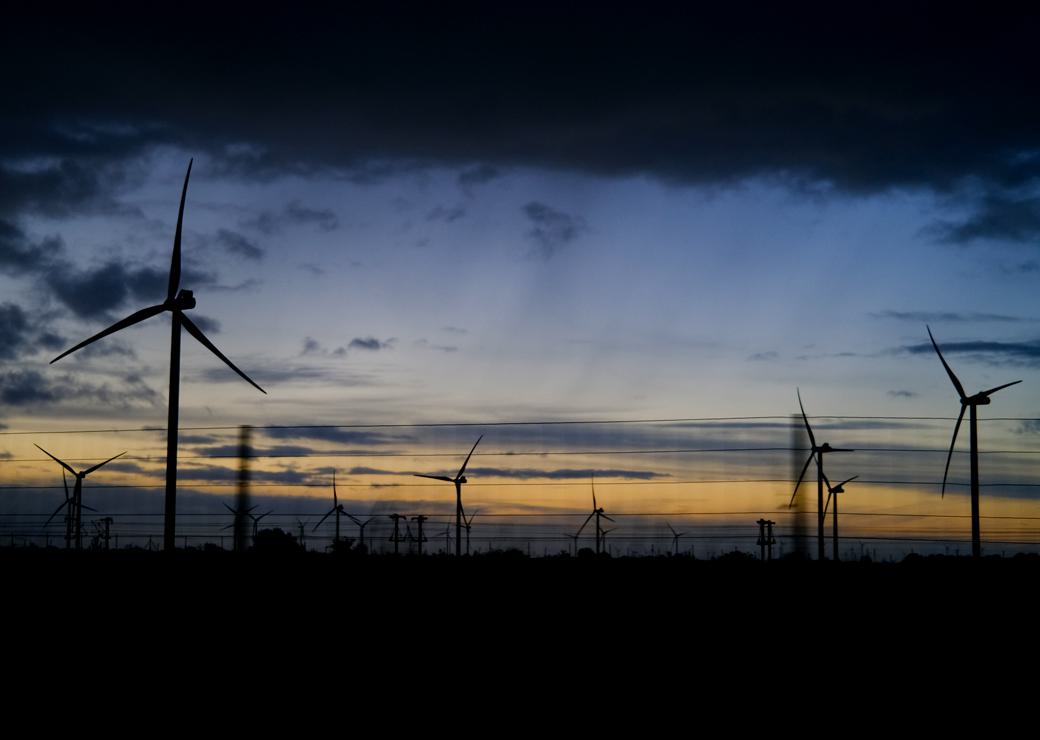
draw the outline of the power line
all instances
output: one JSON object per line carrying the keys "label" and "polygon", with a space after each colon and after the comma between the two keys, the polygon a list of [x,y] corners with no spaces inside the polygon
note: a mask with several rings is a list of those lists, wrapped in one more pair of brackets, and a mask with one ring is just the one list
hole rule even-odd
{"label": "power line", "polygon": [[[377,423],[285,425],[252,425],[254,430],[307,429],[364,429],[528,426],[651,424],[705,422],[791,420],[791,414],[776,415],[719,417],[686,417],[678,418],[578,420],[492,421]],[[135,433],[151,432],[166,433],[166,427],[140,427],[134,428],[16,431],[0,430],[0,436],[62,434]],[[916,416],[860,416],[838,415],[815,415],[807,417],[816,420],[946,421],[955,421],[956,417]],[[178,427],[179,431],[234,431],[239,429],[239,425],[217,425],[209,426]],[[1040,418],[1030,417],[988,417],[978,419],[979,422],[1038,422]]]}

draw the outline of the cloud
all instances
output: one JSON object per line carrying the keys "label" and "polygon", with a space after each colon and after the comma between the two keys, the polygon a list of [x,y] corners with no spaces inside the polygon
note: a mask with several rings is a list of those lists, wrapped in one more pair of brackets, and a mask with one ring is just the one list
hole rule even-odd
{"label": "cloud", "polygon": [[1031,243],[1040,240],[1040,197],[1035,196],[1023,198],[998,193],[985,196],[978,205],[974,214],[960,222],[940,222],[927,229],[940,241],[955,244],[966,244],[981,240],[996,240]]}
{"label": "cloud", "polygon": [[1015,430],[1015,433],[1027,435],[1040,434],[1040,420],[1034,419],[1022,421]]}
{"label": "cloud", "polygon": [[768,352],[755,353],[747,357],[747,361],[772,361],[778,359],[779,356],[777,352],[773,351],[766,351]]}
{"label": "cloud", "polygon": [[427,222],[442,221],[446,223],[450,223],[463,218],[466,214],[466,210],[460,206],[450,207],[450,208],[438,205],[427,214],[426,218]]}
{"label": "cloud", "polygon": [[905,398],[907,399],[917,397],[919,393],[907,390],[887,390],[887,395],[894,398]]}
{"label": "cloud", "polygon": [[247,259],[257,261],[263,258],[266,251],[254,243],[241,234],[227,229],[219,229],[216,236],[217,242],[231,255],[243,257]]}
{"label": "cloud", "polygon": [[1035,321],[1035,319],[1007,315],[975,312],[952,312],[883,310],[883,311],[871,313],[871,317],[881,319],[889,319],[919,323],[938,323],[942,322],[951,323],[986,323],[990,322],[999,323],[1015,323]]}
{"label": "cloud", "polygon": [[468,330],[463,328],[452,326],[445,326],[440,329],[447,333],[459,335],[463,335],[468,334]]}
{"label": "cloud", "polygon": [[324,231],[332,231],[339,227],[339,221],[334,212],[328,209],[320,209],[307,207],[297,200],[293,200],[279,211],[266,210],[254,218],[243,221],[242,225],[259,231],[267,235],[273,235],[283,232],[287,227],[313,225]]}
{"label": "cloud", "polygon": [[[959,342],[940,342],[939,346],[945,356],[953,354],[962,354],[992,365],[1033,366],[1040,365],[1040,339],[1032,342],[963,341]],[[903,346],[894,351],[906,353],[934,355],[934,349],[930,342]]]}
{"label": "cloud", "polygon": [[30,243],[26,234],[13,223],[0,219],[0,272],[16,276],[27,274],[34,274],[47,270],[53,261],[64,249],[63,241],[57,237],[49,237],[37,243]]}
{"label": "cloud", "polygon": [[317,265],[310,263],[300,263],[297,267],[315,277],[322,277],[325,273],[325,269]]}
{"label": "cloud", "polygon": [[525,234],[537,245],[531,254],[546,259],[551,258],[587,230],[587,226],[582,218],[552,208],[540,202],[529,202],[523,209],[525,214],[534,226]]}
{"label": "cloud", "polygon": [[453,353],[459,350],[459,346],[434,344],[423,338],[414,341],[412,345],[418,348],[431,349],[446,353]]}
{"label": "cloud", "polygon": [[473,191],[476,186],[485,184],[501,176],[501,172],[496,168],[487,164],[481,164],[462,170],[457,177],[457,183],[466,195],[472,197]]}
{"label": "cloud", "polygon": [[115,387],[80,382],[71,375],[44,375],[34,370],[17,369],[0,373],[0,404],[18,407],[48,406],[73,401],[80,407],[97,406],[112,409],[124,409],[135,406],[155,406],[161,402],[161,395],[148,386],[139,376],[131,375],[124,376],[122,385]]}
{"label": "cloud", "polygon": [[393,338],[382,341],[370,336],[363,338],[355,338],[351,340],[348,346],[349,349],[358,349],[370,351],[376,351],[391,348],[395,341]]}
{"label": "cloud", "polygon": [[385,445],[415,439],[411,435],[329,427],[317,427],[313,428],[268,428],[263,433],[268,437],[274,439],[301,439],[349,444],[368,445]]}
{"label": "cloud", "polygon": [[1029,260],[1009,266],[1002,266],[1001,271],[1005,274],[1011,275],[1034,274],[1040,271],[1040,262],[1033,260]]}

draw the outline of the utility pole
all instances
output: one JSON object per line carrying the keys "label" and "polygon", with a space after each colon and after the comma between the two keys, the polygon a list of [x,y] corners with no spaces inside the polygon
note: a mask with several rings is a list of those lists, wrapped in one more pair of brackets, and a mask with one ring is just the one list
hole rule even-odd
{"label": "utility pole", "polygon": [[394,542],[394,554],[399,555],[399,545],[404,539],[400,532],[399,523],[401,519],[407,519],[406,516],[394,513],[387,516],[393,520],[393,531],[389,541]]}
{"label": "utility pole", "polygon": [[235,507],[233,547],[234,551],[240,553],[245,551],[248,533],[248,522],[247,518],[250,510],[249,499],[251,445],[251,427],[247,425],[241,425],[239,429],[239,457],[238,488]]}
{"label": "utility pole", "polygon": [[429,518],[424,515],[418,515],[412,518],[412,521],[416,521],[418,534],[416,539],[418,544],[418,555],[422,557],[422,549],[423,543],[426,539],[423,530],[423,523]]}

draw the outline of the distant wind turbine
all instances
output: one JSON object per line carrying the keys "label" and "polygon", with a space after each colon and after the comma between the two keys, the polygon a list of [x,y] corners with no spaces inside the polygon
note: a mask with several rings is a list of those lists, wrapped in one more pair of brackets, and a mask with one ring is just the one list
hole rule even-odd
{"label": "distant wind turbine", "polygon": [[258,534],[260,521],[272,513],[272,511],[268,511],[263,514],[256,516],[250,513],[249,515],[253,522],[252,538],[254,547],[256,546],[256,539]]}
{"label": "distant wind turbine", "polygon": [[66,501],[54,513],[49,521],[66,505],[72,508],[74,523],[74,535],[77,549],[82,549],[82,509],[95,510],[82,504],[82,492],[83,480],[86,476],[126,453],[125,451],[94,466],[78,472],[65,462],[61,460],[38,445],[35,446],[58,463],[75,477],[74,489],[71,500],[68,496],[68,491],[66,482]]}
{"label": "distant wind turbine", "polygon": [[593,509],[589,516],[581,526],[575,536],[577,537],[584,529],[587,524],[595,517],[595,551],[597,555],[601,553],[601,544],[603,536],[603,530],[600,523],[601,518],[616,523],[613,519],[606,515],[603,508],[598,506],[594,490],[594,481],[593,479],[592,488]]}
{"label": "distant wind turbine", "polygon": [[167,441],[166,483],[164,513],[164,549],[171,553],[175,548],[177,459],[180,365],[180,344],[182,327],[241,377],[262,392],[267,393],[217,349],[196,325],[183,312],[197,307],[192,291],[180,289],[181,269],[181,243],[183,216],[187,188],[193,160],[189,163],[182,190],[173,246],[173,252],[166,299],[163,303],[140,310],[67,350],[52,360],[51,364],[76,351],[102,338],[167,311],[171,314],[171,338]]}
{"label": "distant wind turbine", "polygon": [[467,479],[464,475],[465,470],[472,455],[476,447],[481,440],[483,435],[480,435],[474,445],[455,477],[440,476],[420,474],[414,474],[415,476],[444,481],[453,483],[455,487],[457,496],[456,519],[456,540],[455,544],[456,556],[461,556],[461,536],[462,524],[464,515],[461,495],[462,485],[467,483]]}
{"label": "distant wind turbine", "polygon": [[959,429],[966,410],[970,408],[969,423],[971,511],[972,525],[972,556],[978,559],[981,555],[979,496],[978,446],[977,429],[977,406],[991,404],[990,396],[998,391],[1023,381],[1019,380],[1008,383],[968,396],[959,380],[945,360],[928,326],[926,326],[932,345],[957,392],[961,403],[961,410],[956,422],[944,472],[940,496],[944,496],[948,472]]}
{"label": "distant wind turbine", "polygon": [[463,513],[464,521],[464,526],[466,533],[466,555],[470,555],[470,533],[473,521],[479,510],[475,510],[467,519]]}
{"label": "distant wind turbine", "polygon": [[359,528],[359,546],[362,552],[365,552],[365,527],[378,517],[371,517],[363,522],[353,515],[347,514],[351,521],[355,523]]}
{"label": "distant wind turbine", "polygon": [[672,534],[674,547],[674,555],[677,556],[679,555],[679,539],[687,534],[686,532],[679,533],[675,531],[672,527],[669,522],[665,522]]}
{"label": "distant wind turbine", "polygon": [[325,520],[335,512],[336,517],[335,522],[335,531],[334,546],[338,544],[340,540],[340,516],[346,516],[352,518],[345,510],[343,505],[339,504],[336,487],[336,471],[333,470],[332,484],[333,490],[334,505],[319,521],[314,528],[315,532]]}
{"label": "distant wind turbine", "polygon": [[225,507],[234,517],[233,523],[223,527],[221,531],[233,528],[233,552],[239,552],[245,549],[244,536],[245,528],[239,524],[244,521],[246,517],[251,516],[251,512],[259,506],[257,505],[251,506],[243,509],[239,503],[233,508],[227,504],[222,502]]}
{"label": "distant wind turbine", "polygon": [[823,487],[824,483],[823,460],[823,454],[834,452],[854,452],[850,449],[833,448],[827,443],[817,445],[812,429],[808,421],[800,395],[800,390],[796,388],[801,413],[811,444],[811,452],[800,474],[789,504],[789,508],[793,506],[798,489],[811,462],[815,459],[818,473],[818,505],[817,510],[818,532],[818,559],[822,561],[825,557],[824,544],[824,519],[823,512],[824,508]]}
{"label": "distant wind turbine", "polygon": [[834,502],[834,506],[832,514],[832,525],[833,557],[835,561],[839,560],[838,512],[838,494],[844,493],[844,485],[858,478],[858,476],[854,476],[839,483],[835,486],[832,486],[829,480],[825,476],[825,481],[828,491],[828,496],[823,511],[825,516],[832,497],[833,496]]}

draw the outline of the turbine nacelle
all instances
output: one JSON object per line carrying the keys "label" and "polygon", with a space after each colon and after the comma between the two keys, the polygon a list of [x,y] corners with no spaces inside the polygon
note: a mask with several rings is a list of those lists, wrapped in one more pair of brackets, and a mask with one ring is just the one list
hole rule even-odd
{"label": "turbine nacelle", "polygon": [[466,477],[462,476],[458,478],[457,477],[456,482],[460,484],[464,484],[468,482]]}
{"label": "turbine nacelle", "polygon": [[191,290],[181,289],[177,295],[173,300],[168,300],[164,302],[164,306],[171,310],[190,310],[196,307],[196,301]]}
{"label": "turbine nacelle", "polygon": [[991,404],[991,398],[985,392],[981,392],[973,396],[961,400],[962,406],[972,406],[987,405]]}

